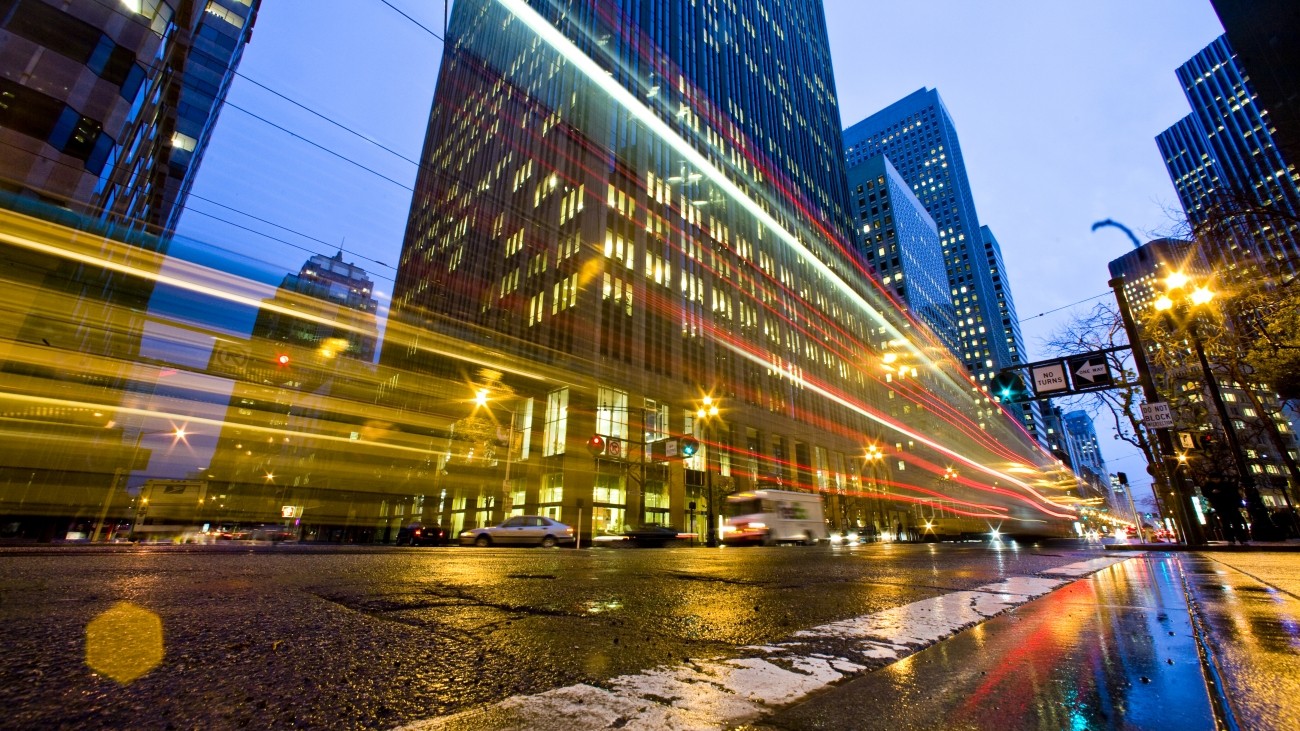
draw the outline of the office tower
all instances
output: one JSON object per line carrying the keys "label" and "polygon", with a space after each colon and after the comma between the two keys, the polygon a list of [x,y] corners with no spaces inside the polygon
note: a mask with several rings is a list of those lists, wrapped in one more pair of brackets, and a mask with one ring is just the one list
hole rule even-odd
{"label": "office tower", "polygon": [[887,155],[936,222],[947,269],[949,290],[958,319],[959,358],[973,377],[983,384],[999,370],[1015,363],[1007,342],[1011,323],[1003,323],[967,175],[953,121],[936,90],[922,88],[844,130],[844,154],[849,167],[878,154]]}
{"label": "office tower", "polygon": [[1065,413],[1062,418],[1062,425],[1066,432],[1070,443],[1074,470],[1094,491],[1093,497],[1105,497],[1109,492],[1107,488],[1109,481],[1104,458],[1101,452],[1092,417],[1086,411],[1076,410]]}
{"label": "office tower", "polygon": [[180,4],[151,0],[129,2],[16,0],[0,6],[0,93],[5,101],[0,114],[0,191],[157,235],[173,232],[243,49],[250,38],[259,0],[218,0]]}
{"label": "office tower", "polygon": [[[253,328],[253,338],[282,343],[310,350],[327,349],[332,357],[349,358],[369,363],[374,359],[378,336],[377,310],[378,304],[373,293],[373,283],[363,268],[343,261],[341,251],[332,257],[316,254],[306,262],[298,273],[286,275],[272,303],[284,306],[261,308]],[[304,297],[311,301],[314,317],[310,319],[290,315]]]}
{"label": "office tower", "polygon": [[[1175,476],[1194,485],[1212,470],[1233,470],[1228,464],[1210,464],[1214,460],[1194,447],[1200,434],[1224,434],[1226,428],[1234,429],[1244,451],[1245,462],[1266,507],[1279,507],[1289,504],[1285,465],[1267,433],[1264,419],[1274,419],[1288,451],[1295,451],[1295,437],[1281,412],[1277,397],[1261,384],[1242,384],[1225,375],[1216,375],[1231,424],[1223,424],[1212,404],[1204,374],[1189,344],[1173,365],[1161,366],[1156,354],[1160,346],[1145,335],[1157,313],[1155,302],[1165,293],[1165,280],[1176,271],[1202,277],[1212,270],[1201,252],[1192,242],[1165,238],[1151,241],[1109,263],[1110,276],[1123,279],[1123,290],[1138,331],[1138,342],[1131,344],[1145,350],[1157,391],[1161,399],[1169,403],[1175,422],[1174,430],[1187,433],[1188,437],[1174,440],[1174,447],[1189,459],[1184,463],[1175,463]],[[1209,347],[1209,363],[1215,369],[1213,348]],[[1258,413],[1252,401],[1259,402],[1267,413]]]}
{"label": "office tower", "polygon": [[[965,482],[936,483],[948,462],[961,462],[964,480],[1015,485],[1019,477],[992,475],[984,465],[1018,462],[1046,476],[1054,468],[1014,424],[990,411],[987,396],[916,337],[889,294],[863,276],[855,253],[834,86],[821,5],[815,0],[783,0],[758,4],[654,0],[631,7],[605,2],[563,7],[540,0],[464,0],[455,3],[380,360],[396,373],[393,391],[423,394],[403,409],[446,417],[446,468],[428,489],[446,500],[438,521],[454,530],[526,511],[560,519],[589,534],[614,534],[643,520],[713,534],[726,495],[761,488],[812,490],[828,496],[828,514],[837,528],[919,524],[921,506],[936,484],[965,496]],[[1005,508],[1016,518],[1069,515],[1028,492]],[[1000,494],[972,488],[968,502],[929,506],[954,522]],[[684,436],[699,439],[703,448],[692,456],[677,450]],[[498,435],[485,441],[470,414]]]}
{"label": "office tower", "polygon": [[[1025,346],[1022,332],[1012,296],[1000,245],[989,227],[981,225],[980,234],[984,256],[992,284],[992,297],[996,300],[998,321],[1001,325],[1005,343],[1012,363],[1025,363]],[[1007,408],[1018,412],[1027,431],[1041,440],[1042,401],[1027,401]]]}
{"label": "office tower", "polygon": [[1237,59],[1248,75],[1261,106],[1267,111],[1275,139],[1287,159],[1294,162],[1300,155],[1300,77],[1296,74],[1300,66],[1300,5],[1289,0],[1211,0],[1214,8],[1225,30],[1228,41],[1237,54]]}
{"label": "office tower", "polygon": [[860,253],[882,284],[888,287],[916,318],[929,327],[950,352],[958,353],[956,318],[944,273],[943,255],[935,222],[885,155],[877,155],[847,170],[850,198],[857,202],[852,210],[856,218],[855,229]]}
{"label": "office tower", "polygon": [[1300,177],[1293,162],[1276,143],[1271,116],[1260,104],[1250,80],[1225,36],[1219,37],[1176,71],[1193,112],[1155,138],[1189,221],[1217,275],[1234,281],[1257,277],[1292,277],[1300,270]]}

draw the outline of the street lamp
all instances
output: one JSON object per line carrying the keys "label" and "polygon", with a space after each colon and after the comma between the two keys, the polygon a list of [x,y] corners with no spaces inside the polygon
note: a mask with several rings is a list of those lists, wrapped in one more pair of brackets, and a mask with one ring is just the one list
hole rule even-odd
{"label": "street lamp", "polygon": [[717,402],[710,396],[705,396],[696,411],[696,418],[703,422],[706,430],[705,440],[708,447],[705,452],[705,467],[707,496],[706,519],[708,524],[705,544],[709,547],[718,547],[716,511],[713,488],[712,472],[710,463],[716,438],[716,421],[720,412]]}
{"label": "street lamp", "polygon": [[[512,507],[510,504],[511,470],[513,458],[513,445],[516,422],[516,412],[515,405],[513,404],[507,407],[510,415],[510,420],[507,434],[505,471],[502,486],[502,520],[506,519]],[[485,388],[481,388],[476,391],[475,400],[476,407],[489,408],[489,402],[491,398],[491,392]]]}
{"label": "street lamp", "polygon": [[[1148,466],[1153,479],[1153,492],[1158,492],[1166,485],[1174,495],[1174,519],[1180,526],[1184,543],[1191,545],[1203,545],[1205,541],[1198,522],[1191,518],[1190,506],[1191,498],[1182,484],[1174,476],[1165,463],[1166,458],[1174,453],[1173,443],[1168,428],[1153,428],[1157,444],[1149,445],[1154,455],[1154,462]],[[1144,346],[1124,288],[1125,280],[1123,276],[1116,276],[1107,283],[1113,290],[1119,312],[1129,344],[1145,401],[1149,404],[1159,403],[1160,399],[1146,357]],[[1103,222],[1097,225],[1110,224],[1114,222]],[[1141,430],[1136,433],[1141,438]]]}
{"label": "street lamp", "polygon": [[[91,542],[97,541],[107,515],[112,497],[123,478],[129,477],[130,473],[134,471],[140,450],[143,437],[162,434],[170,434],[173,438],[173,445],[179,442],[186,442],[187,433],[184,426],[180,426],[165,430],[149,431],[142,430],[138,432],[132,449],[130,462],[126,468],[116,468],[114,475],[114,479],[111,485],[92,536]],[[147,500],[142,494],[135,510],[130,532],[133,538],[139,516],[140,505]]]}
{"label": "street lamp", "polygon": [[871,488],[874,499],[874,503],[872,515],[872,522],[873,534],[881,535],[879,524],[881,520],[880,514],[882,509],[881,496],[883,489],[879,481],[878,469],[884,460],[884,452],[878,444],[872,443],[867,446],[863,456],[865,465],[870,469]]}
{"label": "street lamp", "polygon": [[1256,540],[1261,540],[1261,534],[1271,533],[1272,523],[1260,497],[1237,434],[1225,404],[1219,383],[1208,361],[1198,327],[1199,314],[1196,310],[1210,303],[1214,296],[1214,292],[1204,285],[1195,286],[1188,276],[1180,272],[1174,272],[1165,279],[1166,292],[1154,302],[1155,308],[1167,317],[1173,330],[1180,324],[1174,318],[1175,310],[1191,314],[1184,319],[1187,333],[1196,354],[1219,421],[1226,436],[1229,448],[1246,500]]}

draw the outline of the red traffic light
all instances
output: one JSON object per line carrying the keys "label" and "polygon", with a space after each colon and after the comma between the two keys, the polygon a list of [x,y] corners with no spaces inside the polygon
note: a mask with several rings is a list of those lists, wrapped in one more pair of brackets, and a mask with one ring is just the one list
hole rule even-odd
{"label": "red traffic light", "polygon": [[281,353],[277,355],[275,360],[278,365],[283,366],[288,365],[290,361],[289,355]]}
{"label": "red traffic light", "polygon": [[601,435],[593,435],[587,442],[587,447],[589,451],[594,456],[604,453],[606,446],[606,441]]}

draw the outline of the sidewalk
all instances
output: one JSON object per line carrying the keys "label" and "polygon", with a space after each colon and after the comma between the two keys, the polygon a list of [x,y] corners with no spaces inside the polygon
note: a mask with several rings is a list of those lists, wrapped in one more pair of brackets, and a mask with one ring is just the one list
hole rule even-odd
{"label": "sidewalk", "polygon": [[1266,552],[1180,554],[1147,552],[1071,584],[885,668],[836,687],[767,718],[754,728],[785,731],[812,729],[1131,729],[1300,729],[1300,557]]}

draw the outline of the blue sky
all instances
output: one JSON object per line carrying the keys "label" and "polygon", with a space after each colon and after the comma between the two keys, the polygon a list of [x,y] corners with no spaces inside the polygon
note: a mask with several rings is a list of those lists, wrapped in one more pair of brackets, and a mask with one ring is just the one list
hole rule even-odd
{"label": "blue sky", "polygon": [[[1177,225],[1177,201],[1153,138],[1189,111],[1173,70],[1223,32],[1208,0],[1100,0],[1089,2],[922,0],[907,3],[825,0],[837,88],[846,127],[920,87],[937,87],[956,123],[981,223],[990,226],[1001,243],[1030,358],[1042,358],[1041,342],[1070,312],[1035,316],[1106,292],[1106,263],[1131,247],[1116,228],[1091,233],[1092,222],[1112,217],[1146,237],[1170,233]],[[391,287],[443,43],[415,23],[441,34],[442,3],[388,0],[416,22],[378,1],[266,2],[207,154],[179,233],[242,254],[274,284],[313,254],[345,249],[345,258],[368,269],[382,298]],[[1101,440],[1112,469],[1140,472],[1141,461],[1105,434]],[[265,86],[313,110],[312,114],[261,87]]]}

